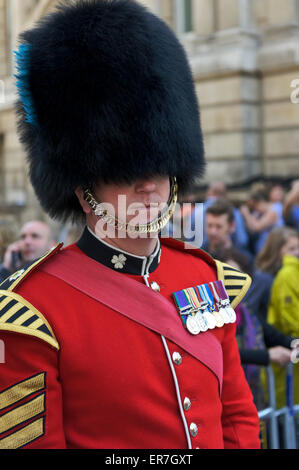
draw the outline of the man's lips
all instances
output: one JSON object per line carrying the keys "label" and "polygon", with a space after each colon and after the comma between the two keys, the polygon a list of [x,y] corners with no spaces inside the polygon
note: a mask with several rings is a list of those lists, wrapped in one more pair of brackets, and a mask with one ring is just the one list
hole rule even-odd
{"label": "man's lips", "polygon": [[136,203],[132,203],[131,206],[138,209],[141,208],[147,208],[154,207],[152,208],[158,207],[161,203],[161,201],[151,201],[153,202]]}

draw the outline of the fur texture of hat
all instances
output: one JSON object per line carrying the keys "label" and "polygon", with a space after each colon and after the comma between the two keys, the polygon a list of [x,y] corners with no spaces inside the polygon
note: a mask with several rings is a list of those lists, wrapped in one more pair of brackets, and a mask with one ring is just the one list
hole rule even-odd
{"label": "fur texture of hat", "polygon": [[50,216],[63,220],[76,217],[82,211],[74,192],[76,186],[88,187],[102,181],[123,183],[158,174],[177,177],[179,186],[183,189],[204,173],[204,150],[198,104],[191,72],[185,52],[175,35],[164,22],[134,0],[69,0],[60,3],[54,12],[41,19],[34,28],[21,34],[21,44],[17,54],[17,85],[19,90],[18,115],[18,128],[21,141],[25,146],[29,163],[31,181],[41,205]]}

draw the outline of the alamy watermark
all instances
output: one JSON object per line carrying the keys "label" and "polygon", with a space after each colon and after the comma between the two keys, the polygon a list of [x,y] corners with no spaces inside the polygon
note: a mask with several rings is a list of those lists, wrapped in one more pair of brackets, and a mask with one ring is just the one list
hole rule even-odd
{"label": "alamy watermark", "polygon": [[291,94],[290,98],[292,103],[295,104],[299,104],[299,79],[294,79],[291,83],[290,87],[293,88],[294,88],[294,90]]}
{"label": "alamy watermark", "polygon": [[[167,215],[169,208],[166,203],[156,202],[147,204],[135,203],[127,204],[127,199],[125,194],[119,194],[116,208],[112,203],[99,203],[95,212],[99,217],[95,230],[96,235],[102,238],[155,238],[157,235],[157,231],[139,231],[138,228],[146,225],[152,223]],[[176,203],[172,216],[168,222],[160,231],[160,238],[167,238],[171,237],[183,240],[198,248],[202,245],[203,239],[203,224],[204,212],[202,203]],[[118,223],[114,224],[117,218]]]}
{"label": "alamy watermark", "polygon": [[294,365],[295,364],[299,363],[299,339],[294,339],[291,343],[292,352],[291,355],[291,361]]}

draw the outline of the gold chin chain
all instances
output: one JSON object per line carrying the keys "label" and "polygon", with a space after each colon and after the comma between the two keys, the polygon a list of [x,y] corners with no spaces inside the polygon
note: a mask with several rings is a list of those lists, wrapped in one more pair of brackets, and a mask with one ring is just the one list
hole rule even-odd
{"label": "gold chin chain", "polygon": [[171,194],[167,207],[160,216],[148,224],[144,224],[132,225],[129,223],[122,222],[116,217],[108,213],[108,211],[100,207],[101,204],[96,200],[90,190],[86,189],[84,192],[84,198],[94,212],[99,218],[101,220],[111,226],[121,231],[128,233],[140,233],[144,234],[149,233],[154,233],[158,232],[164,228],[167,224],[172,216],[174,212],[177,201],[178,186],[175,176],[172,183]]}

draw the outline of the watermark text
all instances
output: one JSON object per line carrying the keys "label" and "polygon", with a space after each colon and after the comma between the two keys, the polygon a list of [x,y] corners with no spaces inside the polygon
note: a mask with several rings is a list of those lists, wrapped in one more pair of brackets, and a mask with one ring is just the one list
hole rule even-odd
{"label": "watermark text", "polygon": [[291,83],[290,87],[295,89],[294,90],[291,94],[290,98],[292,103],[295,104],[299,104],[299,77],[298,79],[294,79]]}
{"label": "watermark text", "polygon": [[[95,227],[95,234],[101,238],[156,238],[158,231],[161,238],[168,238],[170,237],[183,240],[192,247],[197,248],[201,247],[203,240],[204,212],[202,203],[177,203],[172,209],[172,213],[169,212],[169,207],[166,202],[157,201],[146,204],[134,202],[130,204],[125,194],[119,194],[116,204],[104,202],[99,203],[94,213],[100,218]],[[162,220],[161,227],[157,224]],[[146,227],[150,227],[149,231]]]}
{"label": "watermark text", "polygon": [[297,364],[299,361],[299,339],[294,339],[291,343],[292,352],[291,355],[291,361],[293,364]]}

